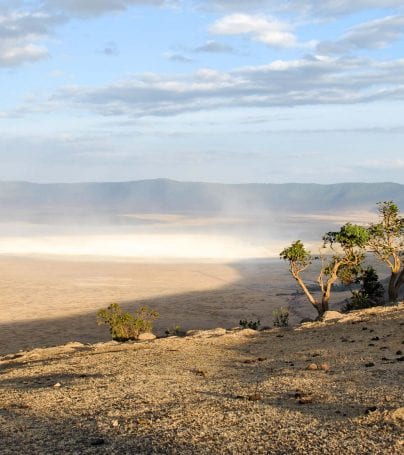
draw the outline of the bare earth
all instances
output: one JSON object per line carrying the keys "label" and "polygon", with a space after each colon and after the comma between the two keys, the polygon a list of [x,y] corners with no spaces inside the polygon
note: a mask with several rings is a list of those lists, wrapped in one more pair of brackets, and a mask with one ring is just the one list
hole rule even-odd
{"label": "bare earth", "polygon": [[[0,357],[0,453],[5,454],[180,454],[358,454],[386,455],[403,453],[404,402],[402,386],[404,303],[394,307],[372,309],[351,314],[336,323],[313,323],[297,329],[276,329],[258,332],[250,330],[204,332],[183,338],[166,338],[153,341],[121,344],[114,342],[87,345],[76,343]],[[312,362],[324,369],[307,370]]]}
{"label": "bare earth", "polygon": [[240,319],[260,319],[262,325],[272,325],[272,310],[293,303],[292,323],[300,321],[305,316],[314,316],[303,296],[296,296],[296,286],[287,271],[286,265],[279,260],[274,261],[221,263],[214,262],[196,263],[154,262],[142,263],[99,258],[95,259],[15,257],[0,256],[0,355],[29,348],[57,345],[72,341],[91,343],[110,339],[107,328],[96,326],[96,311],[118,301],[125,309],[132,310],[142,305],[147,305],[159,312],[160,316],[155,325],[155,332],[162,335],[166,329],[179,325],[185,330],[194,328],[231,327],[237,326]]}

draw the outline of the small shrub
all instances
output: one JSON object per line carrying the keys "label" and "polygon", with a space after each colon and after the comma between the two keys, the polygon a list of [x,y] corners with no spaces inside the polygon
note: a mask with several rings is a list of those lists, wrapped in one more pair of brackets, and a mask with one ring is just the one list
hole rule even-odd
{"label": "small shrub", "polygon": [[274,327],[288,327],[289,323],[289,309],[285,307],[281,308],[272,312],[273,317],[273,321]]}
{"label": "small shrub", "polygon": [[361,287],[358,290],[352,291],[352,296],[345,305],[344,311],[349,311],[373,307],[383,304],[384,289],[383,285],[380,283],[378,275],[373,267],[370,266],[362,271],[361,275],[357,278],[356,282],[361,283]]}
{"label": "small shrub", "polygon": [[241,320],[240,319],[239,324],[243,329],[247,328],[255,330],[257,330],[260,325],[260,320],[254,321],[248,321],[246,318],[245,320]]}
{"label": "small shrub", "polygon": [[180,336],[184,334],[185,333],[181,330],[181,326],[180,325],[176,325],[174,326],[165,330],[165,334],[168,336]]}
{"label": "small shrub", "polygon": [[111,335],[113,340],[121,341],[136,340],[141,333],[152,332],[153,322],[159,315],[158,313],[145,306],[137,309],[133,315],[123,311],[119,304],[113,303],[106,309],[99,310],[97,313],[97,321],[98,325],[105,324],[109,325]]}

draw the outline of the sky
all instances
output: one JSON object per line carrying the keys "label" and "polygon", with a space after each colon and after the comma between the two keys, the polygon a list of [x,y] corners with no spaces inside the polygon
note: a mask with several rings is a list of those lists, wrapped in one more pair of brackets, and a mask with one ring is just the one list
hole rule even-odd
{"label": "sky", "polygon": [[392,181],[404,184],[404,0],[71,0],[0,0],[0,180],[25,180],[38,182],[116,181],[158,178],[233,183],[260,182],[312,182],[319,183]]}

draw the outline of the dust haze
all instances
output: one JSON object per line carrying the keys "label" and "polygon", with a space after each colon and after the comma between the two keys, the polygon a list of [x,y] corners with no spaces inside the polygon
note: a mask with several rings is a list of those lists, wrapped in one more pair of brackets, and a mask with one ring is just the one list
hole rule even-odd
{"label": "dust haze", "polygon": [[[254,217],[219,215],[201,215],[132,213],[117,217],[120,222],[108,223],[95,217],[87,218],[80,224],[74,219],[54,219],[52,225],[47,218],[42,224],[37,215],[36,222],[2,222],[0,229],[0,353],[13,352],[20,349],[59,344],[70,341],[93,342],[110,339],[109,331],[95,324],[96,311],[116,301],[129,311],[145,304],[161,313],[154,330],[161,335],[169,328],[179,325],[184,329],[237,326],[240,319],[260,320],[263,325],[271,325],[272,310],[289,304],[292,308],[291,323],[297,322],[302,318],[311,315],[309,307],[302,296],[297,293],[295,284],[289,275],[286,264],[277,259],[280,250],[295,238],[314,239],[319,227],[318,217],[274,219],[268,216]],[[320,227],[332,228],[336,220],[321,220]]]}

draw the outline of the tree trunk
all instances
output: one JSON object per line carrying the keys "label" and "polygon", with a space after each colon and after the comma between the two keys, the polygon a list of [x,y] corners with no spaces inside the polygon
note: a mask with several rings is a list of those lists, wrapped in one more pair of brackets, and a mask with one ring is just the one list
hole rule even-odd
{"label": "tree trunk", "polygon": [[323,295],[322,301],[321,303],[321,307],[322,315],[327,311],[329,310],[329,305],[330,293]]}
{"label": "tree trunk", "polygon": [[401,285],[401,278],[400,273],[398,273],[392,272],[391,276],[390,277],[388,289],[388,294],[389,302],[394,302],[398,300],[398,292]]}
{"label": "tree trunk", "polygon": [[314,298],[310,292],[307,288],[300,276],[297,274],[293,274],[294,277],[310,302],[317,311],[319,313],[319,317],[323,316],[322,315],[321,306]]}

